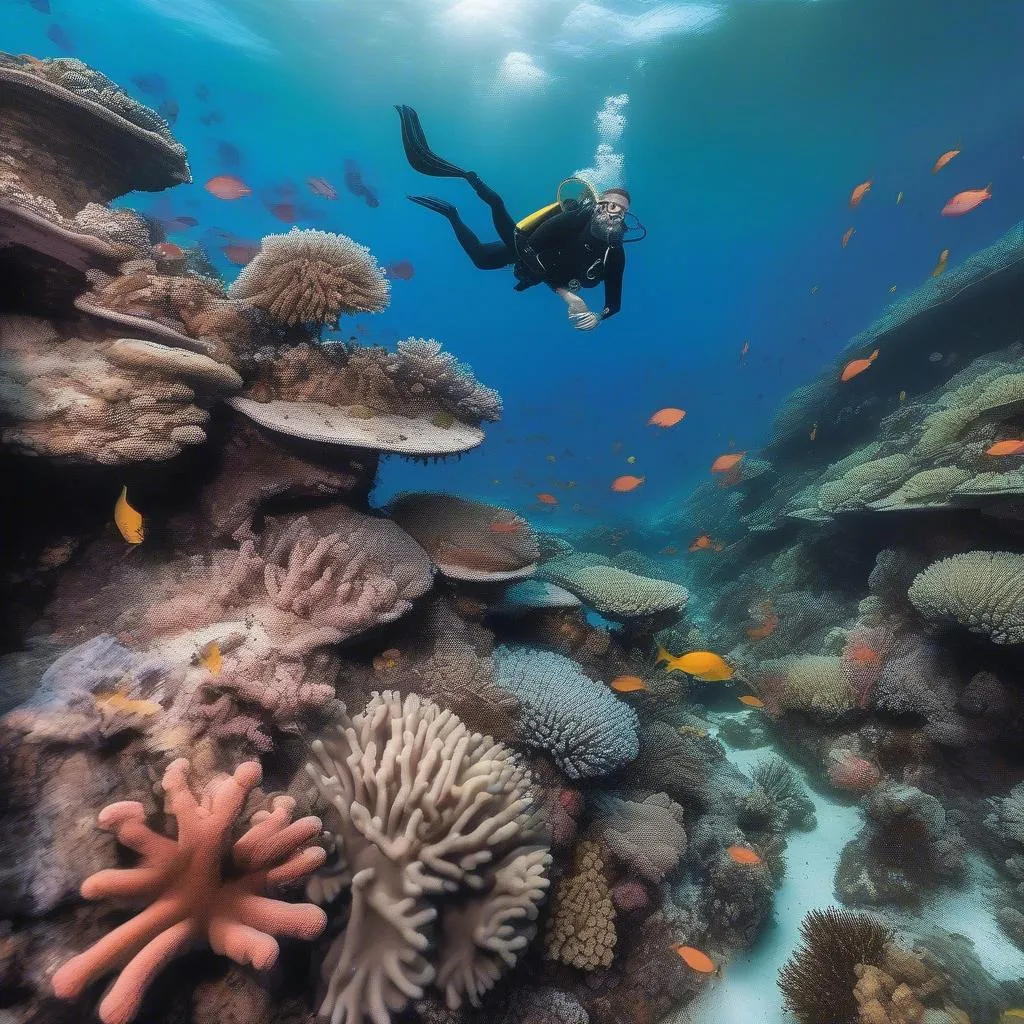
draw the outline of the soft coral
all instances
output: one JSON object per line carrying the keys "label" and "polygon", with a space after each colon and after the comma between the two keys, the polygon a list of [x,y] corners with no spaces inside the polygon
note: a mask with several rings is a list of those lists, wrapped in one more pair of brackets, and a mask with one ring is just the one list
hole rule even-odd
{"label": "soft coral", "polygon": [[141,854],[141,863],[133,868],[103,870],[85,879],[80,890],[85,898],[141,898],[153,900],[147,908],[59,968],[53,978],[53,989],[60,998],[75,998],[93,981],[117,966],[125,965],[98,1009],[103,1024],[126,1024],[134,1018],[149,983],[169,961],[206,940],[215,952],[263,970],[275,963],[279,950],[274,933],[314,939],[327,924],[323,911],[311,904],[290,904],[261,895],[268,886],[295,881],[322,865],[325,855],[321,847],[300,848],[321,831],[321,820],[311,816],[289,823],[295,802],[287,797],[276,797],[272,811],[254,814],[252,827],[232,846],[229,861],[236,877],[224,878],[225,849],[233,825],[250,791],[262,778],[258,762],[243,762],[231,776],[219,776],[206,784],[198,801],[188,786],[189,761],[178,758],[164,773],[165,809],[178,820],[177,841],[154,832],[145,824],[143,804],[129,800],[108,805],[99,815],[100,826],[114,832],[121,843]]}

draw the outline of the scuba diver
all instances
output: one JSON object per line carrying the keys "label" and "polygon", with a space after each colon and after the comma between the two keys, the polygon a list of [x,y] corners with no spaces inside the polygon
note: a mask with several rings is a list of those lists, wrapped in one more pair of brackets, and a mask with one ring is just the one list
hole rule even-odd
{"label": "scuba diver", "polygon": [[[567,303],[569,320],[579,330],[590,330],[619,311],[625,262],[623,243],[643,239],[647,230],[636,222],[642,233],[639,238],[627,238],[630,195],[623,187],[610,188],[598,195],[589,183],[572,177],[559,186],[558,201],[539,210],[517,223],[512,220],[501,197],[484,183],[475,172],[464,170],[435,155],[429,148],[416,111],[409,106],[398,105],[403,143],[408,162],[415,170],[431,176],[464,178],[490,209],[499,241],[482,243],[461,218],[455,206],[435,196],[407,196],[412,202],[446,216],[465,252],[479,269],[496,269],[512,266],[518,281],[514,290],[521,291],[544,282]],[[592,287],[603,280],[606,299],[601,313],[592,312],[578,293],[579,289]],[[583,187],[580,197],[562,196],[566,186],[574,182]]]}

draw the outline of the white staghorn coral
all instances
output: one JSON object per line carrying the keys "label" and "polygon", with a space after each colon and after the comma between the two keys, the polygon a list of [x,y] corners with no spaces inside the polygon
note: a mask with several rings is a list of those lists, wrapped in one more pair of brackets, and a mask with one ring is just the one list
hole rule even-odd
{"label": "white staghorn coral", "polygon": [[[334,941],[322,968],[326,991],[319,1015],[333,1024],[390,1024],[392,1012],[401,1011],[433,981],[444,990],[449,1007],[458,1008],[465,998],[474,1005],[518,959],[532,937],[539,904],[549,883],[545,873],[551,858],[539,837],[531,780],[507,746],[469,730],[456,715],[419,696],[386,691],[372,694],[366,709],[353,719],[343,715],[339,729],[312,744],[315,759],[306,768],[325,805],[325,828],[335,835],[342,862],[312,879],[306,891],[316,902],[327,902],[350,883],[352,904],[346,927]],[[430,926],[439,936],[436,954],[430,956]]]}

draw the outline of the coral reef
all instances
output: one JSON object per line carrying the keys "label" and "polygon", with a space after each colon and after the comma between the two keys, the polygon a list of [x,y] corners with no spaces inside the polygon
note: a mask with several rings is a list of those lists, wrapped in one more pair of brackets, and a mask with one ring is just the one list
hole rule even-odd
{"label": "coral reef", "polygon": [[[550,857],[540,838],[530,780],[506,746],[468,730],[456,716],[426,699],[389,692],[373,694],[365,710],[354,718],[343,716],[336,730],[315,741],[308,772],[325,806],[325,826],[336,838],[337,861],[311,880],[306,890],[314,900],[327,903],[348,887],[352,901],[344,931],[334,940],[321,970],[326,988],[320,1013],[340,1022],[385,1024],[433,981],[444,992],[449,1006],[455,1010],[466,1000],[474,1005],[518,959],[532,935],[539,903],[549,883],[546,872]],[[431,924],[438,934],[436,951],[428,958]]]}
{"label": "coral reef", "polygon": [[440,573],[453,579],[482,582],[500,582],[519,579],[534,573],[539,554],[533,531],[524,519],[502,508],[441,493],[414,492],[400,494],[391,500],[384,511],[426,550]]}
{"label": "coral reef", "polygon": [[496,685],[514,695],[521,703],[525,742],[546,752],[571,780],[607,774],[636,758],[639,748],[636,713],[603,685],[586,677],[574,661],[552,652],[523,648],[500,647],[495,650]]}
{"label": "coral reef", "polygon": [[597,796],[593,810],[596,815],[596,835],[613,856],[632,873],[647,882],[658,884],[676,868],[686,852],[685,811],[664,793],[657,793],[640,800],[629,800],[611,796]]}
{"label": "coral reef", "polygon": [[245,267],[231,286],[230,295],[264,311],[275,321],[286,326],[309,325],[338,327],[339,316],[382,311],[389,302],[389,283],[369,250],[343,235],[295,227],[286,234],[265,236],[256,255]]}
{"label": "coral reef", "polygon": [[615,925],[616,915],[610,890],[604,875],[604,864],[599,845],[591,841],[583,841],[577,846],[570,872],[559,882],[552,897],[553,907],[545,939],[545,952],[547,957],[590,972],[611,965],[617,938]]}
{"label": "coral reef", "polygon": [[227,854],[231,828],[250,790],[261,780],[260,766],[252,761],[239,766],[231,777],[209,781],[198,801],[189,789],[187,760],[176,760],[163,774],[166,811],[178,820],[178,839],[173,841],[147,827],[143,805],[132,800],[108,805],[99,815],[99,825],[116,833],[118,840],[142,856],[138,868],[102,870],[82,882],[84,898],[125,897],[153,900],[148,910],[111,932],[105,939],[63,964],[53,976],[54,993],[63,999],[77,998],[93,980],[118,967],[121,974],[98,1007],[103,1024],[122,1024],[135,1018],[147,987],[163,966],[198,942],[208,942],[214,950],[240,963],[267,970],[276,961],[279,950],[274,933],[313,940],[326,926],[326,914],[310,904],[294,905],[264,897],[266,887],[297,881],[324,863],[324,851],[320,847],[301,848],[320,831],[321,821],[313,816],[289,824],[294,801],[284,796],[276,799],[272,810],[255,815],[252,827],[230,847],[230,862],[238,877],[226,876],[221,862]]}

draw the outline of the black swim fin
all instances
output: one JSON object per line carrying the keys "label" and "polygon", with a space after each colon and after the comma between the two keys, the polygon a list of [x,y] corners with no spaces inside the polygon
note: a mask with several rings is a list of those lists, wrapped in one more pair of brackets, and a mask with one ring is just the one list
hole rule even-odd
{"label": "black swim fin", "polygon": [[466,177],[468,172],[439,157],[430,150],[416,111],[407,105],[395,105],[401,120],[402,141],[409,164],[417,171],[431,176],[446,177]]}
{"label": "black swim fin", "polygon": [[406,196],[409,200],[415,203],[449,218],[458,215],[456,207],[452,204],[439,198],[430,196]]}

